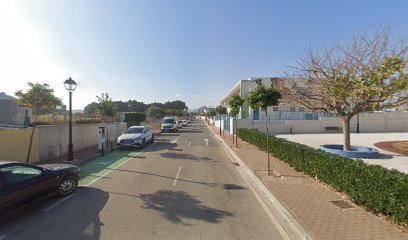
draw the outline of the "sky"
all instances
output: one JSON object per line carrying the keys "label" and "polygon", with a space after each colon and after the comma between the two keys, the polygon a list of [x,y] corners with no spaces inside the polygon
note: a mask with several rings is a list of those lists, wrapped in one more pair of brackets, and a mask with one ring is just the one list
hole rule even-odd
{"label": "sky", "polygon": [[73,109],[83,109],[87,104],[98,101],[96,96],[106,92],[115,100],[135,100],[147,103],[180,100],[185,102],[190,109],[206,106],[216,106],[239,80],[254,77],[280,77],[288,70],[286,66],[293,66],[309,47],[318,49],[349,40],[353,34],[389,25],[394,39],[408,38],[408,1],[360,0],[331,1],[327,0],[246,0],[36,0],[0,0],[0,91],[13,96],[17,90],[27,91],[27,82],[48,83],[53,88],[57,97],[62,98],[64,103],[68,104],[68,94],[62,83],[71,76],[78,84],[73,96]]}

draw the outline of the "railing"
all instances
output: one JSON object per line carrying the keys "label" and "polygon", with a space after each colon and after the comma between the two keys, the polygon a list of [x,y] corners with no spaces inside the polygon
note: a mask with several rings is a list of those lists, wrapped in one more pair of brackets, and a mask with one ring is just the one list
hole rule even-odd
{"label": "railing", "polygon": [[254,121],[264,121],[268,120],[268,122],[278,121],[297,120],[319,120],[319,118],[339,117],[337,115],[328,113],[305,112],[270,112],[272,113],[268,113],[268,116],[262,115],[250,115],[249,119],[253,120]]}

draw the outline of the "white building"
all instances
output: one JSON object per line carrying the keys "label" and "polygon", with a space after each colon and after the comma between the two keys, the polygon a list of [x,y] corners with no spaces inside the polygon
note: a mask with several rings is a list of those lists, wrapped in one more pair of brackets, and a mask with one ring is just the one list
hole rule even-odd
{"label": "white building", "polygon": [[[302,106],[290,103],[287,98],[283,95],[279,105],[268,107],[268,115],[267,119],[264,111],[256,109],[251,109],[247,102],[245,102],[238,116],[237,128],[245,128],[258,129],[259,131],[266,132],[265,125],[267,121],[272,134],[299,133],[326,133],[330,129],[337,128],[340,132],[342,128],[342,120],[334,114],[313,112]],[[359,114],[358,120],[360,132],[401,132],[408,131],[408,112],[367,112]],[[283,78],[265,77],[258,78],[252,77],[247,80],[241,80],[220,100],[220,105],[228,107],[228,101],[232,96],[237,94],[244,98],[261,83],[268,88],[272,85],[278,90],[290,86]],[[228,132],[232,132],[233,126],[232,118],[225,116],[221,123],[221,127]],[[357,116],[351,120],[351,132],[356,131],[357,125]],[[219,127],[219,121],[215,121],[215,125]]]}

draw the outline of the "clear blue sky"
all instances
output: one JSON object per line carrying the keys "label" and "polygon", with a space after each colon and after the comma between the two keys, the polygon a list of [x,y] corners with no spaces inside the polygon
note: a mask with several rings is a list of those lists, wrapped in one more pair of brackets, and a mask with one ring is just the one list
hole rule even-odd
{"label": "clear blue sky", "polygon": [[293,65],[308,46],[319,48],[337,41],[348,40],[356,31],[363,31],[370,27],[377,28],[382,25],[389,25],[395,38],[408,37],[408,0],[397,1],[351,0],[346,1],[312,0],[263,1],[251,0],[244,1],[236,0],[225,1],[219,0],[68,0],[64,1],[46,0],[3,0],[0,4],[0,70],[1,82],[0,91],[12,95],[16,90],[25,89],[28,81],[49,83],[59,97],[66,101],[67,93],[61,83],[70,76],[80,84],[74,94],[74,109],[82,108],[103,92],[109,93],[115,101],[133,99],[147,103],[171,101],[178,99],[185,101],[190,109],[206,105],[214,105],[241,79],[252,77],[282,76],[286,65]]}

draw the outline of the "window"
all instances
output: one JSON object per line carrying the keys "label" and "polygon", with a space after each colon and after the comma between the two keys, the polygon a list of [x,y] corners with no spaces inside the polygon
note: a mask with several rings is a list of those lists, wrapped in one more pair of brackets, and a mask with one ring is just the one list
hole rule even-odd
{"label": "window", "polygon": [[39,169],[27,166],[18,166],[15,165],[11,166],[0,168],[0,172],[8,183],[16,183],[24,181],[38,176],[42,174],[42,171]]}
{"label": "window", "polygon": [[290,112],[296,112],[296,108],[294,107],[290,107]]}
{"label": "window", "polygon": [[303,107],[299,107],[299,112],[304,112],[305,110],[305,108]]}
{"label": "window", "polygon": [[273,106],[272,111],[276,112],[279,111],[279,107],[274,107]]}

